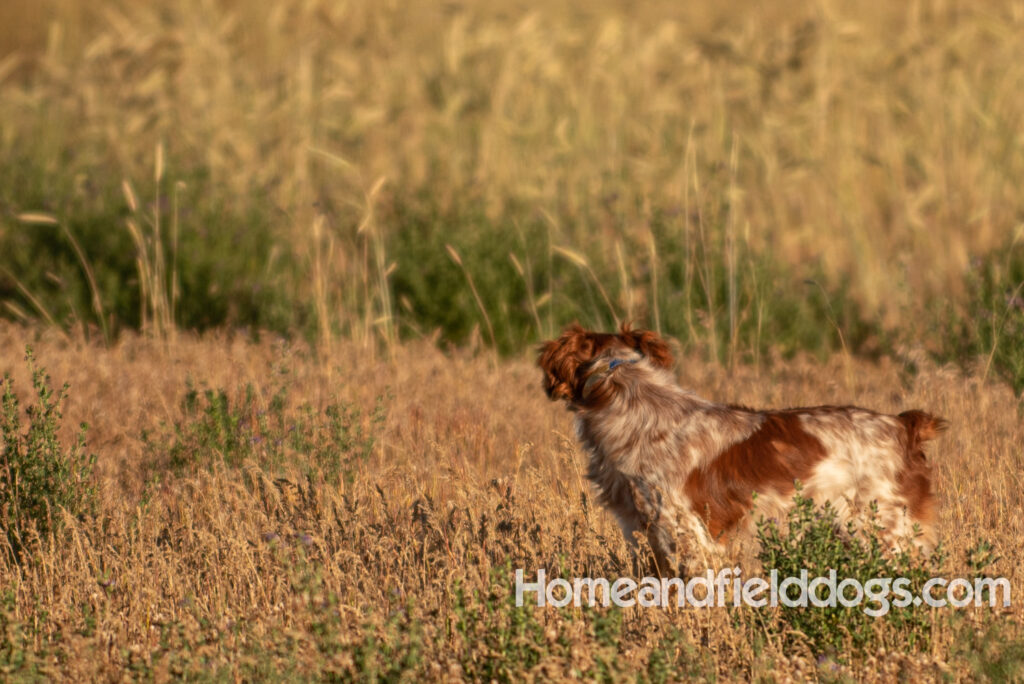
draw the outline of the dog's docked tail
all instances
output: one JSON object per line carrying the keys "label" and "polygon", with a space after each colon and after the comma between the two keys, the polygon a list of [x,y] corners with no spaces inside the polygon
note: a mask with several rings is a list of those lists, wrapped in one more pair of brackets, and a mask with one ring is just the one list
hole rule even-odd
{"label": "dog's docked tail", "polygon": [[921,453],[923,443],[935,438],[949,427],[948,421],[919,410],[911,410],[900,413],[897,417],[903,423],[907,433],[907,454]]}

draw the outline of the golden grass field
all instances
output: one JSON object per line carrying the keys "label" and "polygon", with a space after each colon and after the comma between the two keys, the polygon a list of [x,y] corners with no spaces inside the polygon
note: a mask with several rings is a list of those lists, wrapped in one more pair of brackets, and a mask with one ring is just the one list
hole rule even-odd
{"label": "golden grass field", "polygon": [[[60,437],[69,446],[84,421],[100,497],[94,515],[51,514],[64,524],[18,560],[0,552],[0,679],[77,681],[438,680],[976,681],[1024,678],[1022,608],[933,611],[931,646],[914,653],[891,626],[879,622],[871,653],[820,658],[770,621],[721,610],[509,610],[510,569],[547,567],[572,577],[629,575],[634,567],[614,520],[593,504],[568,412],[544,398],[532,346],[577,317],[590,326],[628,318],[682,336],[677,369],[681,383],[712,399],[760,406],[850,403],[893,412],[917,407],[948,418],[952,428],[930,448],[949,576],[971,574],[964,556],[980,537],[994,544],[999,560],[985,572],[1022,587],[1022,401],[1000,377],[1024,383],[1024,360],[1011,331],[1024,332],[1022,291],[1009,274],[1024,237],[1024,3],[996,1],[685,3],[606,0],[463,2],[186,0],[0,1],[0,335],[0,374],[10,374],[26,420],[32,394],[26,346],[57,387],[70,383]],[[230,301],[221,327],[197,334],[180,323],[190,305],[198,322],[225,283],[185,275],[236,268],[257,276],[241,290],[280,291],[291,331],[244,331]],[[996,264],[995,309],[981,343],[949,344],[979,314],[968,290],[982,263]],[[211,427],[204,391],[224,391],[233,413]],[[951,348],[978,356],[948,367],[934,360]],[[811,332],[769,325],[801,314]],[[770,283],[758,255],[784,270]],[[854,350],[852,320],[870,323]],[[138,312],[137,330],[112,312]],[[40,244],[65,260],[43,260]]]}
{"label": "golden grass field", "polygon": [[[127,180],[144,203],[152,201],[153,167],[164,163],[165,199],[190,165],[209,173],[197,193],[241,203],[254,192],[273,201],[278,248],[299,258],[298,295],[315,304],[324,338],[339,324],[356,337],[392,339],[401,302],[393,302],[386,282],[410,266],[386,252],[390,237],[408,228],[388,222],[387,201],[423,190],[442,208],[470,200],[482,202],[493,220],[514,205],[527,206],[548,232],[540,252],[558,261],[564,247],[613,280],[617,295],[604,315],[661,317],[655,307],[669,254],[706,230],[800,266],[817,264],[834,284],[845,279],[866,315],[894,329],[938,298],[956,301],[971,259],[1006,247],[1020,230],[1024,207],[1018,181],[1024,175],[1023,98],[1024,11],[1018,2],[917,1],[880,6],[875,2],[668,3],[570,2],[549,6],[528,1],[416,3],[294,1],[267,7],[247,0],[77,3],[45,0],[5,3],[0,12],[0,43],[12,51],[0,61],[1,150],[23,150],[51,177],[77,173],[68,197],[47,197],[44,206],[12,206],[13,211],[48,210],[65,222],[60,209],[100,188]],[[537,292],[537,336],[553,334],[562,324],[543,315],[545,302],[563,296],[548,285]],[[658,212],[688,217],[657,244],[650,223]],[[743,263],[722,264],[733,284],[754,278]],[[40,315],[26,302],[21,313]]]}
{"label": "golden grass field", "polygon": [[[130,335],[110,349],[67,342],[7,325],[0,333],[3,367],[14,369],[15,387],[25,396],[30,389],[20,350],[29,342],[55,383],[71,383],[65,423],[89,422],[89,448],[97,454],[102,505],[94,521],[68,521],[69,533],[27,565],[4,564],[0,573],[15,598],[7,618],[33,629],[34,648],[56,654],[40,663],[42,674],[76,681],[181,676],[204,679],[323,677],[326,671],[360,678],[349,646],[402,610],[424,625],[423,660],[407,676],[459,680],[464,657],[487,658],[487,646],[461,639],[454,626],[453,591],[507,592],[513,583],[505,567],[564,567],[571,576],[616,576],[629,571],[628,552],[610,515],[584,506],[583,456],[574,443],[569,413],[545,399],[531,358],[493,364],[488,358],[443,354],[426,344],[407,345],[377,359],[348,343],[328,357],[279,341],[257,345],[220,338],[182,338],[172,347]],[[847,401],[891,412],[919,406],[949,418],[953,428],[930,449],[940,504],[940,537],[951,552],[950,574],[966,572],[959,557],[978,536],[994,542],[1001,558],[990,572],[1009,578],[1016,593],[1021,586],[1020,445],[1024,440],[1018,401],[1007,388],[924,362],[913,378],[897,363],[791,361],[760,372],[744,367],[732,371],[683,358],[678,365],[681,382],[709,397],[755,405],[794,405]],[[533,668],[511,663],[512,672],[540,679],[596,676],[595,658],[607,658],[617,681],[645,671],[651,651],[671,626],[681,628],[694,676],[727,681],[851,677],[859,681],[929,678],[979,678],[959,648],[947,611],[933,609],[937,635],[931,650],[919,655],[884,650],[836,671],[820,669],[808,653],[784,652],[770,639],[754,653],[749,628],[732,625],[724,610],[622,609],[622,651],[609,653],[578,612],[535,609],[551,648]],[[254,461],[143,480],[157,454],[147,454],[138,436],[181,420],[186,381],[231,391],[251,383],[264,407],[282,377],[286,378],[288,417],[305,401],[320,409],[337,399],[368,405],[389,390],[377,446],[348,482],[332,487],[302,474],[309,457],[295,452],[275,473]],[[959,610],[959,631],[998,622],[1012,635],[1020,635],[1020,602],[1009,609]],[[325,609],[337,617],[336,653],[320,651]]]}

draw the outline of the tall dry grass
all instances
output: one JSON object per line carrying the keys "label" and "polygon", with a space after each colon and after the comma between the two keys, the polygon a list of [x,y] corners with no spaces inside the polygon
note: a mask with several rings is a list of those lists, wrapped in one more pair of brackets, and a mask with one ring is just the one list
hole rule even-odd
{"label": "tall dry grass", "polygon": [[[71,345],[53,336],[4,325],[0,333],[3,367],[13,369],[19,393],[30,386],[19,350],[28,341],[55,382],[71,382],[66,423],[90,422],[89,448],[98,454],[102,507],[96,520],[67,520],[68,534],[46,541],[33,562],[0,566],[8,601],[3,610],[5,636],[44,676],[77,679],[194,677],[212,679],[348,676],[402,662],[412,675],[447,680],[474,677],[497,655],[489,638],[513,629],[487,602],[492,594],[501,606],[512,583],[510,568],[558,568],[570,576],[630,574],[629,555],[611,516],[593,506],[567,412],[544,398],[534,366],[525,358],[493,367],[486,358],[443,355],[427,344],[397,346],[392,359],[374,359],[356,343],[345,343],[319,359],[300,346],[270,341],[260,344],[182,335],[173,346],[128,335],[111,348]],[[949,574],[970,574],[962,556],[978,536],[994,543],[1001,559],[988,571],[1020,587],[1021,490],[1017,475],[1023,437],[1016,399],[1007,388],[922,362],[916,375],[897,364],[856,362],[848,383],[838,358],[826,364],[795,360],[763,373],[681,360],[680,381],[708,396],[757,406],[852,402],[892,412],[918,406],[948,417],[953,427],[930,451],[940,503],[939,532],[951,555]],[[535,663],[506,661],[511,671],[546,679],[607,676],[622,681],[649,672],[655,652],[681,658],[693,676],[723,680],[853,677],[865,681],[886,681],[898,676],[976,678],[1009,647],[992,640],[983,648],[964,637],[996,622],[1009,642],[1020,637],[1020,602],[1005,611],[935,611],[932,649],[917,655],[883,650],[845,665],[784,648],[769,631],[751,630],[724,610],[668,612],[636,609],[594,614],[548,609],[530,610],[544,654]],[[311,455],[297,452],[275,468],[252,460],[233,468],[217,461],[181,471],[155,469],[165,454],[147,448],[140,435],[169,435],[170,426],[186,418],[182,405],[188,379],[198,387],[226,388],[234,398],[249,383],[264,411],[284,382],[289,421],[307,401],[319,410],[338,399],[366,406],[385,393],[387,418],[371,456],[336,486],[306,475]],[[459,624],[479,618],[490,631],[460,632]],[[368,638],[398,651],[372,651]],[[678,641],[663,644],[678,629]]]}
{"label": "tall dry grass", "polygon": [[[314,299],[321,334],[355,328],[359,337],[395,338],[396,305],[388,288],[394,269],[415,269],[387,254],[388,237],[404,229],[376,211],[391,199],[424,190],[442,206],[479,199],[493,218],[514,204],[549,218],[549,247],[582,251],[604,273],[620,273],[624,286],[615,313],[655,317],[660,262],[649,227],[658,214],[685,216],[662,250],[694,249],[692,225],[797,264],[816,264],[836,282],[847,279],[866,316],[896,328],[936,297],[957,297],[969,259],[1005,245],[1024,212],[1017,182],[1024,172],[1024,148],[1017,129],[1024,115],[1022,48],[1024,15],[1018,3],[925,0],[879,8],[877,3],[646,4],[566,3],[554,7],[516,0],[451,4],[298,1],[267,7],[246,1],[129,3],[109,1],[89,6],[55,2],[4,10],[11,18],[0,40],[0,110],[5,148],[35,140],[35,154],[52,165],[69,155],[78,169],[98,169],[136,181],[148,177],[154,148],[163,141],[175,164],[207,168],[210,193],[240,198],[258,191],[282,212],[273,220],[280,245],[316,276],[299,279],[300,300]],[[733,293],[723,303],[735,328],[735,285],[744,265],[729,262]]]}

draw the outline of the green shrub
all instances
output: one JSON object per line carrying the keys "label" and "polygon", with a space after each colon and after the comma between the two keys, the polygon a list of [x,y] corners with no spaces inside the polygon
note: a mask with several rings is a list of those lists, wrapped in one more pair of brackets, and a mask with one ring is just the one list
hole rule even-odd
{"label": "green shrub", "polygon": [[35,650],[31,630],[26,627],[23,616],[20,620],[16,608],[15,592],[6,588],[0,598],[0,676],[7,681],[45,681],[41,666],[45,660],[45,655]]}
{"label": "green shrub", "polygon": [[85,453],[86,424],[82,424],[76,441],[70,446],[62,445],[58,435],[62,416],[60,406],[66,397],[68,384],[55,394],[49,385],[49,378],[44,369],[36,367],[31,350],[27,349],[26,354],[37,402],[27,406],[27,425],[22,415],[21,404],[14,392],[12,379],[5,374],[2,385],[2,410],[0,414],[0,522],[5,531],[10,552],[18,559],[35,534],[42,538],[60,529],[62,518],[58,510],[62,508],[72,515],[81,516],[94,512],[97,500],[92,474],[96,456]]}
{"label": "green shrub", "polygon": [[998,621],[989,621],[981,628],[966,622],[958,631],[951,650],[951,660],[963,662],[969,671],[973,673],[976,681],[1001,682],[1024,681],[1024,640],[1017,638],[1010,634],[1005,623]]}
{"label": "green shrub", "polygon": [[[830,570],[836,570],[837,584],[847,578],[857,579],[862,587],[873,578],[906,578],[911,580],[906,588],[912,596],[920,596],[924,582],[938,574],[937,569],[945,559],[940,549],[927,558],[916,552],[891,552],[879,536],[880,528],[873,523],[867,529],[856,529],[851,522],[843,529],[833,508],[828,504],[818,508],[811,499],[801,496],[798,489],[785,525],[780,526],[773,520],[759,520],[757,533],[761,546],[759,556],[765,576],[776,569],[779,578],[798,577],[805,568],[809,578],[827,577]],[[767,621],[770,630],[776,633],[790,646],[802,642],[816,655],[827,655],[842,660],[852,655],[870,653],[883,646],[915,651],[927,650],[931,645],[933,625],[928,605],[890,606],[884,616],[872,617],[864,610],[884,608],[879,604],[866,598],[858,605],[846,607],[839,603],[832,607],[791,607],[780,604],[773,618]]]}
{"label": "green shrub", "polygon": [[163,464],[180,473],[194,467],[211,467],[215,462],[237,468],[249,459],[267,469],[279,468],[294,453],[302,456],[310,473],[315,471],[329,483],[351,482],[357,466],[369,457],[386,418],[385,397],[381,395],[365,420],[361,408],[345,403],[331,403],[321,411],[305,403],[292,414],[286,412],[286,388],[279,386],[265,403],[250,384],[233,398],[223,389],[198,389],[189,384],[182,407],[185,418],[175,423],[172,434],[167,441],[147,434],[142,437],[157,470]]}
{"label": "green shrub", "polygon": [[[474,331],[504,354],[514,354],[576,319],[590,327],[609,329],[624,317],[655,327],[718,360],[758,360],[771,349],[786,355],[802,349],[823,354],[845,346],[852,352],[885,352],[886,340],[880,326],[864,317],[842,278],[829,277],[819,265],[788,267],[769,249],[757,253],[739,238],[730,240],[729,206],[712,200],[699,218],[672,207],[644,209],[644,229],[637,229],[636,210],[626,211],[614,201],[597,201],[582,213],[543,213],[533,204],[509,197],[497,217],[470,187],[453,190],[436,179],[396,193],[379,206],[382,252],[395,269],[382,282],[370,284],[347,271],[331,271],[329,287],[338,289],[340,315],[330,329],[344,333],[348,323],[364,319],[377,296],[395,302],[395,321],[406,338],[440,330],[442,341],[464,345]],[[64,165],[35,150],[16,145],[0,154],[7,162],[0,169],[0,233],[0,315],[46,319],[63,328],[100,328],[109,339],[124,329],[140,329],[149,314],[144,294],[158,286],[168,293],[169,318],[182,329],[234,328],[313,336],[316,320],[301,248],[289,244],[280,213],[259,190],[233,197],[215,190],[207,170],[171,152],[163,180],[140,183],[129,202],[117,174],[96,175],[95,167],[74,156]],[[157,251],[155,224],[160,223],[161,275],[140,276],[139,248],[126,225],[129,220],[139,227],[150,250]],[[320,209],[338,225],[338,239],[345,245],[349,222],[343,204],[326,192]],[[17,219],[22,212],[43,212],[58,224],[27,225]]]}
{"label": "green shrub", "polygon": [[731,246],[723,217],[718,224],[699,228],[678,214],[660,212],[652,219],[651,228],[660,274],[656,289],[652,273],[642,283],[655,295],[663,331],[687,345],[707,350],[709,357],[721,361],[757,361],[776,351],[786,358],[801,350],[823,355],[845,348],[852,353],[875,355],[887,349],[887,335],[879,323],[865,318],[851,294],[847,279],[830,278],[819,264],[790,267],[769,251],[757,252],[739,240]]}
{"label": "green shrub", "polygon": [[[434,193],[425,192],[396,198],[389,210],[389,220],[394,229],[388,239],[387,252],[398,264],[391,281],[395,299],[401,305],[405,332],[441,330],[443,342],[463,345],[477,328],[487,344],[491,342],[489,335],[493,329],[495,346],[503,353],[517,352],[542,336],[536,305],[538,296],[548,290],[547,241],[538,222],[511,207],[503,218],[496,221],[489,218],[483,208],[469,199],[443,209],[430,196]],[[545,312],[561,323],[583,315],[590,301],[585,292],[572,287],[566,293],[567,299],[554,298],[546,304]],[[455,263],[447,248],[449,244],[462,261]],[[470,278],[480,299],[478,303],[470,286]],[[517,272],[516,261],[524,268],[522,276]]]}
{"label": "green shrub", "polygon": [[243,393],[233,402],[225,391],[208,389],[201,392],[190,385],[182,402],[185,419],[174,426],[175,438],[168,451],[170,467],[179,471],[194,463],[208,464],[218,460],[231,467],[239,466],[249,457],[271,466],[271,456],[277,452],[263,444],[266,435],[282,433],[285,429],[285,419],[283,415],[283,394],[279,393],[271,397],[267,410],[261,410],[253,385],[247,385]]}
{"label": "green shrub", "polygon": [[[138,187],[138,212],[131,211],[121,186],[121,176],[74,163],[51,163],[35,150],[8,152],[0,160],[0,206],[8,209],[0,214],[0,302],[8,302],[20,315],[48,318],[64,329],[87,323],[115,335],[121,329],[139,329],[143,321],[143,291],[149,284],[140,282],[138,252],[126,223],[130,217],[149,235],[154,219],[161,221],[161,247],[168,260],[165,286],[170,293],[173,277],[178,280],[173,319],[180,328],[198,331],[222,326],[289,333],[307,324],[309,312],[294,295],[294,254],[274,247],[280,240],[274,233],[273,208],[255,192],[249,197],[232,197],[212,191],[205,168],[171,165],[160,186]],[[21,212],[43,212],[53,217],[60,225],[28,225],[16,219]],[[97,296],[105,320],[100,321],[93,295]],[[92,271],[96,292],[92,289],[85,269]],[[10,317],[12,309],[5,308],[3,314]]]}
{"label": "green shrub", "polygon": [[299,417],[289,435],[289,445],[295,452],[307,454],[312,466],[316,467],[328,483],[335,484],[344,481],[349,484],[353,481],[357,466],[368,459],[386,420],[386,402],[388,394],[378,396],[373,408],[365,419],[368,425],[364,427],[363,410],[348,403],[331,403],[320,415],[309,405],[300,406]]}
{"label": "green shrub", "polygon": [[504,567],[492,567],[490,577],[490,590],[485,594],[475,591],[469,596],[457,581],[454,591],[453,611],[456,618],[455,631],[461,636],[463,643],[461,663],[464,674],[468,680],[508,682],[520,680],[529,670],[541,662],[548,650],[543,627],[537,616],[537,607],[529,605],[516,606],[514,592],[509,592],[505,586],[512,567],[507,563]]}
{"label": "green shrub", "polygon": [[944,341],[938,354],[941,360],[954,360],[964,364],[972,363],[980,358],[984,364],[984,371],[995,373],[1010,383],[1017,393],[1024,391],[1024,243],[1013,243],[1006,249],[975,261],[966,277],[967,303],[961,310],[948,305],[940,311],[935,324],[937,338]]}
{"label": "green shrub", "polygon": [[[800,350],[827,353],[845,346],[852,352],[883,352],[886,343],[879,325],[863,317],[842,278],[828,277],[819,265],[788,267],[769,249],[757,252],[733,234],[727,201],[708,199],[699,216],[674,207],[625,208],[610,187],[583,211],[545,207],[511,196],[496,214],[472,187],[453,188],[439,177],[396,192],[378,206],[381,250],[389,275],[372,281],[360,276],[356,264],[328,272],[330,330],[346,335],[354,321],[363,321],[379,298],[395,302],[394,323],[407,338],[440,330],[442,341],[464,345],[476,329],[484,342],[513,355],[575,319],[594,328],[611,328],[623,317],[657,328],[718,360],[760,359],[771,349],[787,354]],[[16,142],[0,151],[0,241],[0,315],[47,320],[61,328],[101,329],[109,342],[120,330],[143,328],[153,306],[146,293],[167,292],[166,318],[182,329],[237,328],[313,337],[317,321],[302,242],[288,233],[290,222],[260,188],[234,196],[213,188],[208,169],[180,150],[171,150],[161,180],[140,181],[128,200],[121,178],[146,178],[140,169],[104,160],[116,172],[97,174],[103,150],[44,148]],[[318,197],[338,244],[362,250],[345,203],[326,188]],[[138,240],[154,253],[161,252],[162,265],[144,278]],[[716,185],[707,189],[709,198],[727,195],[726,181],[713,173]],[[51,218],[30,226],[17,218],[24,212],[39,212]],[[133,239],[129,219],[143,235]]]}

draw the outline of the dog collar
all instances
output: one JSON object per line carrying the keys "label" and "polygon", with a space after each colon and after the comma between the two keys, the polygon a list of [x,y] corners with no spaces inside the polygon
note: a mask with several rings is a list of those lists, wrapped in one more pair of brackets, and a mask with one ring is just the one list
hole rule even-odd
{"label": "dog collar", "polygon": [[608,362],[607,368],[602,371],[594,370],[588,376],[584,384],[582,395],[585,399],[589,394],[591,389],[594,384],[605,377],[619,365],[628,364],[635,364],[641,359],[622,359],[616,358]]}

